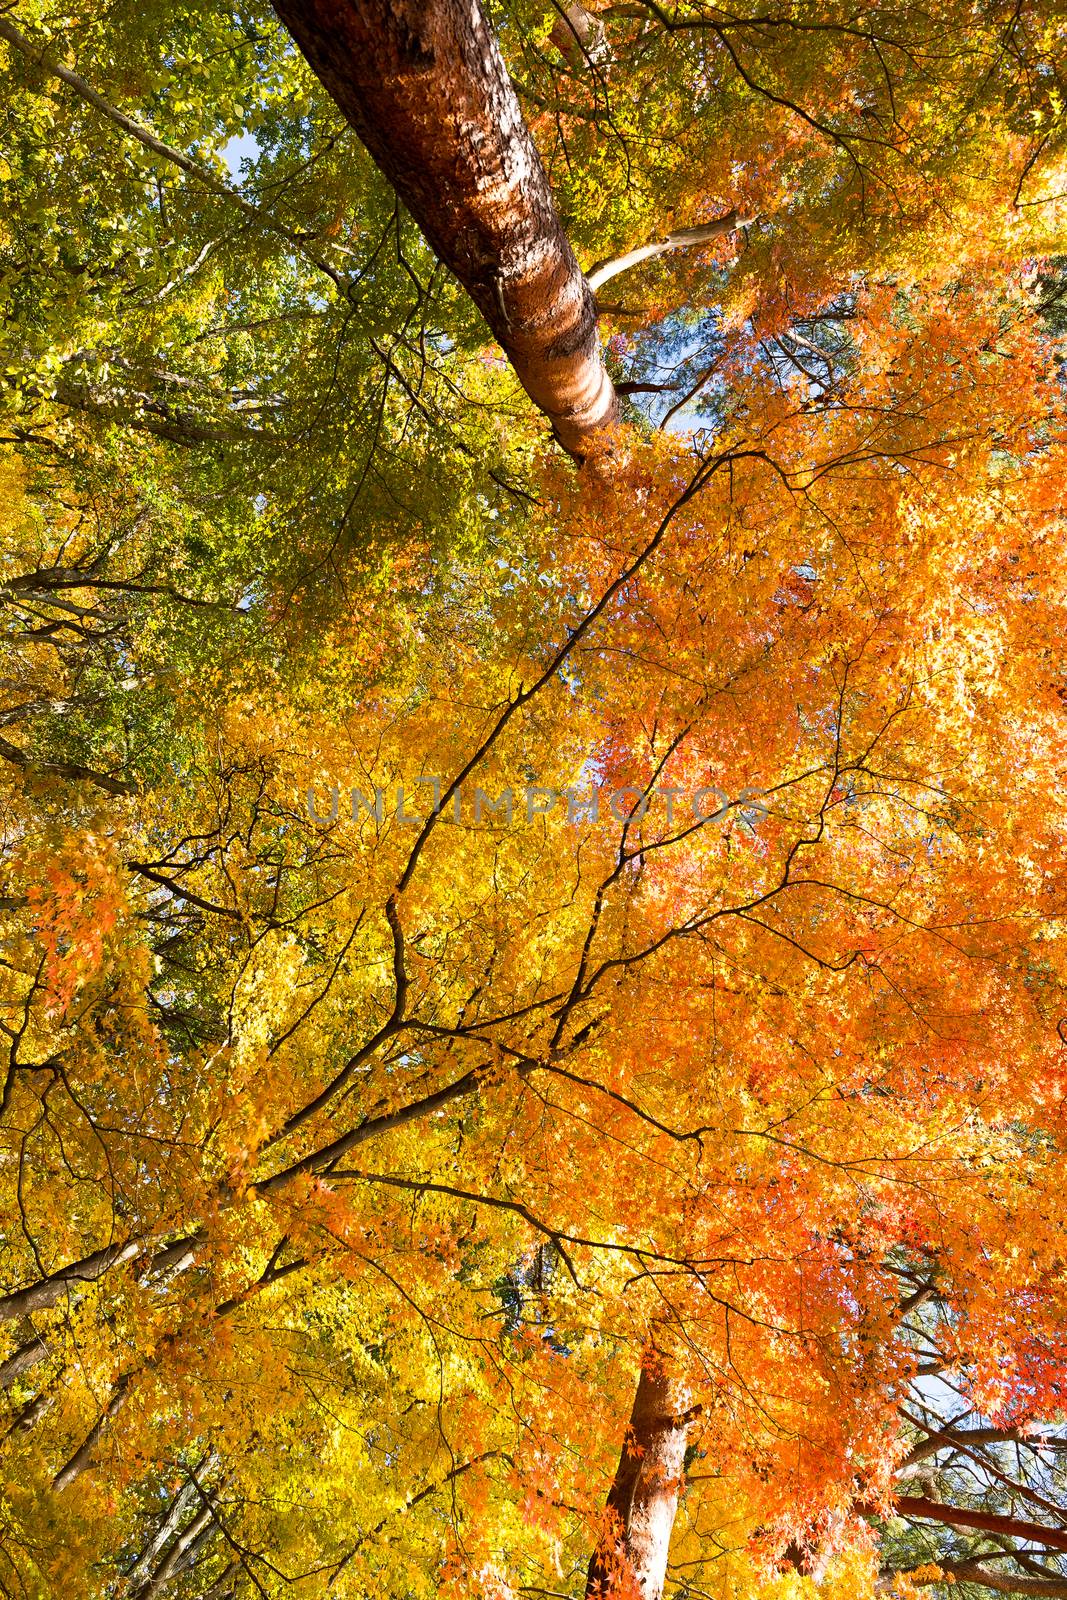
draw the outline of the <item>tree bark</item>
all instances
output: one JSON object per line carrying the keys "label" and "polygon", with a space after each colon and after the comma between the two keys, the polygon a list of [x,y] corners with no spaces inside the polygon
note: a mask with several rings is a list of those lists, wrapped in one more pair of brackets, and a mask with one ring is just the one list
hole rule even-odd
{"label": "tree bark", "polygon": [[572,68],[579,70],[604,60],[610,52],[603,22],[576,0],[565,6],[552,27],[549,39]]}
{"label": "tree bark", "polygon": [[34,1334],[0,1364],[0,1389],[5,1390],[10,1387],[27,1371],[47,1358],[49,1352],[48,1345],[42,1337]]}
{"label": "tree bark", "polygon": [[507,355],[524,390],[549,420],[561,445],[578,461],[606,450],[618,417],[617,398],[603,362],[594,300],[561,225],[546,176],[491,29],[475,0],[277,0],[276,10],[310,64],[426,236],[431,248],[459,279]]}
{"label": "tree bark", "polygon": [[640,1595],[641,1600],[659,1600],[663,1592],[670,1540],[681,1491],[688,1429],[693,1413],[686,1409],[685,1398],[670,1381],[658,1353],[649,1347],[645,1355],[627,1433],[607,1504],[612,1524],[589,1564],[585,1600],[603,1600],[610,1595]]}
{"label": "tree bark", "polygon": [[[960,1582],[974,1584],[997,1592],[1035,1597],[1039,1600],[1067,1600],[1067,1581],[1052,1577],[1045,1579],[998,1571],[982,1564],[981,1560],[937,1563],[940,1571]],[[879,1592],[900,1593],[896,1586],[897,1571],[885,1573],[879,1581]],[[912,1582],[924,1586],[945,1581],[933,1577],[916,1579],[905,1569],[900,1569],[900,1573],[911,1578]]]}
{"label": "tree bark", "polygon": [[915,1475],[927,1459],[949,1446],[965,1450],[992,1442],[1025,1440],[1027,1435],[1023,1427],[984,1427],[962,1428],[957,1431],[947,1428],[942,1430],[928,1429],[930,1437],[914,1447],[896,1471],[895,1477],[898,1482]]}
{"label": "tree bark", "polygon": [[45,1391],[28,1401],[17,1414],[3,1436],[5,1441],[14,1434],[30,1430],[53,1403],[53,1397]]}
{"label": "tree bark", "polygon": [[97,1280],[114,1266],[133,1259],[143,1251],[143,1241],[131,1240],[105,1247],[29,1286],[0,1297],[0,1323],[52,1307],[76,1286]]}
{"label": "tree bark", "polygon": [[[59,1269],[34,1283],[0,1297],[0,1323],[49,1309],[80,1285],[97,1281],[113,1268],[142,1256],[149,1247],[145,1239],[133,1239],[107,1246]],[[175,1267],[183,1268],[190,1264],[202,1239],[201,1233],[197,1231],[157,1250],[148,1260],[149,1274]],[[6,1372],[6,1364],[0,1371]]]}
{"label": "tree bark", "polygon": [[75,1452],[54,1476],[51,1487],[54,1491],[61,1492],[74,1482],[91,1463],[95,1449],[105,1430],[124,1405],[128,1396],[131,1374],[125,1373],[117,1380],[108,1403],[90,1432]]}
{"label": "tree bark", "polygon": [[215,1531],[214,1516],[214,1493],[210,1493],[206,1498],[200,1509],[178,1538],[157,1569],[135,1593],[133,1600],[152,1600],[159,1590],[167,1584],[192,1562],[201,1543]]}
{"label": "tree bark", "polygon": [[920,1496],[895,1496],[893,1512],[901,1516],[935,1521],[952,1526],[970,1528],[1028,1541],[1054,1550],[1067,1551],[1067,1530],[1023,1520],[1012,1516],[945,1504]]}
{"label": "tree bark", "polygon": [[588,285],[595,291],[612,278],[644,261],[657,258],[665,254],[711,242],[749,225],[754,219],[741,220],[735,210],[722,217],[691,228],[676,230],[667,234],[661,239],[634,249],[596,264],[587,275]]}

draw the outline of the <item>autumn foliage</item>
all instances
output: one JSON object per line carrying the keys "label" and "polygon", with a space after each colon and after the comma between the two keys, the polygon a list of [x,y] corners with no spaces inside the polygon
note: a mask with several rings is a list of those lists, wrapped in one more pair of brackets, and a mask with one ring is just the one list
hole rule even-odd
{"label": "autumn foliage", "polygon": [[[788,5],[781,15],[606,5],[578,63],[551,44],[556,12],[509,6],[499,36],[577,252],[586,267],[665,228],[738,209],[745,234],[619,275],[601,319],[616,382],[672,385],[633,394],[611,471],[579,472],[555,450],[476,320],[269,14],[198,6],[20,14],[37,59],[6,45],[5,410],[0,513],[5,655],[0,691],[0,1080],[1,1585],[30,1597],[583,1597],[593,1555],[615,1600],[643,1594],[610,1493],[641,1371],[659,1373],[686,1431],[666,1593],[726,1597],[1010,1592],[1063,1594],[1066,1149],[1067,586],[1062,23],[1056,8]],[[186,171],[108,118],[57,66],[190,160]],[[219,154],[240,133],[256,140],[236,178]]]}

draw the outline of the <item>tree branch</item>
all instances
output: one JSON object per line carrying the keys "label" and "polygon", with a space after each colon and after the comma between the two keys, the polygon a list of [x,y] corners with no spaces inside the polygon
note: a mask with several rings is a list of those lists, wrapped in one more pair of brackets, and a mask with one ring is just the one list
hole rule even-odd
{"label": "tree branch", "polygon": [[217,196],[224,199],[258,225],[284,239],[330,278],[340,290],[347,290],[349,280],[313,249],[305,235],[290,230],[186,154],[161,140],[148,129],[111,105],[81,76],[61,64],[47,61],[45,53],[51,41],[35,42],[26,37],[11,21],[9,15],[0,15],[0,36],[32,63],[55,76],[98,110],[119,129],[151,151],[179,168]]}
{"label": "tree branch", "polygon": [[1067,1551],[1067,1531],[1001,1514],[943,1504],[925,1497],[897,1496],[894,1501],[893,1514],[925,1520],[930,1520],[951,1526],[973,1528],[987,1532],[1025,1540],[1050,1549]]}
{"label": "tree branch", "polygon": [[625,271],[647,260],[656,258],[664,254],[705,244],[751,225],[755,218],[740,219],[734,210],[719,219],[690,228],[672,231],[661,240],[644,245],[595,264],[586,275],[587,284],[595,292],[605,283]]}
{"label": "tree branch", "polygon": [[77,763],[37,760],[26,751],[0,737],[0,757],[32,775],[57,777],[66,780],[88,782],[114,796],[132,796],[139,793],[139,785],[135,782],[103,773]]}

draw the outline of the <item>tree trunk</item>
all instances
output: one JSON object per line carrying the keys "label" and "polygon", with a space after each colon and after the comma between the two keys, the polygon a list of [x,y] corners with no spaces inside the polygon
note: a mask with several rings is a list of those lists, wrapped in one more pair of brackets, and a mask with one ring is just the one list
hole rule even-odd
{"label": "tree trunk", "polygon": [[[134,1239],[110,1245],[63,1267],[34,1283],[0,1297],[0,1323],[51,1308],[81,1285],[97,1281],[113,1268],[142,1256],[149,1246],[145,1239]],[[172,1268],[183,1269],[191,1263],[203,1236],[198,1230],[157,1250],[148,1260],[148,1275]],[[0,1374],[7,1372],[7,1362],[0,1369]]]}
{"label": "tree trunk", "polygon": [[7,1359],[0,1363],[0,1388],[5,1390],[13,1385],[26,1371],[47,1358],[49,1351],[46,1341],[38,1335],[32,1334],[30,1338],[14,1351]]}
{"label": "tree trunk", "polygon": [[747,226],[755,219],[740,220],[735,210],[726,215],[699,226],[669,232],[662,238],[596,264],[587,275],[588,285],[595,291],[612,278],[647,260],[654,259],[665,254],[711,242]]}
{"label": "tree trunk", "polygon": [[96,1446],[105,1430],[121,1409],[128,1397],[131,1374],[125,1372],[116,1382],[107,1405],[83,1442],[56,1474],[52,1482],[52,1490],[61,1492],[74,1482],[91,1463]]}
{"label": "tree trunk", "polygon": [[651,1348],[646,1351],[625,1441],[607,1504],[612,1523],[591,1561],[587,1575],[586,1600],[599,1600],[614,1595],[659,1600],[663,1592],[670,1541],[681,1489],[688,1428],[692,1416],[676,1386],[671,1384],[658,1354]]}
{"label": "tree trunk", "polygon": [[[1046,1578],[1026,1576],[1011,1572],[999,1572],[976,1559],[972,1561],[938,1562],[938,1568],[952,1580],[975,1585],[997,1592],[1035,1597],[1039,1600],[1067,1600],[1067,1581],[1053,1577]],[[878,1583],[878,1592],[901,1593],[896,1582],[899,1571],[895,1569],[882,1575]],[[932,1576],[915,1578],[914,1570],[898,1569],[913,1584],[925,1586],[946,1581]]]}
{"label": "tree trunk", "polygon": [[602,359],[594,300],[562,228],[547,180],[492,31],[475,0],[277,0],[275,8],[313,69],[419,225],[432,248],[467,290],[510,360],[525,391],[550,421],[559,443],[578,461],[604,450],[618,415],[617,400]]}
{"label": "tree trunk", "polygon": [[97,1280],[113,1267],[133,1259],[143,1251],[144,1243],[140,1240],[131,1240],[105,1247],[78,1261],[60,1269],[35,1283],[0,1297],[0,1322],[11,1320],[52,1307],[79,1285]]}
{"label": "tree trunk", "polygon": [[1010,1515],[954,1506],[931,1500],[927,1497],[898,1495],[894,1498],[893,1511],[900,1516],[930,1520],[955,1527],[972,1528],[1002,1536],[1023,1540],[1055,1550],[1067,1551],[1067,1530],[1016,1518]]}

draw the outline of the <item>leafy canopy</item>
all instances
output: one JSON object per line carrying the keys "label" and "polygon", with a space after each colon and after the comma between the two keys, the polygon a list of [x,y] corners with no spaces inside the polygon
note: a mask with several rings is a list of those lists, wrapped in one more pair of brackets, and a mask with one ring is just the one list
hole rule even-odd
{"label": "leafy canopy", "polygon": [[[583,264],[736,209],[745,233],[620,276],[604,329],[619,378],[673,386],[630,405],[631,440],[611,479],[589,480],[554,459],[500,357],[269,14],[192,5],[8,12],[33,51],[5,47],[2,549],[5,649],[0,737],[3,1086],[3,1585],[21,1596],[446,1595],[581,1594],[644,1343],[653,1330],[700,1409],[671,1557],[679,1594],[791,1594],[813,1585],[790,1550],[823,1551],[822,1594],[872,1593],[880,1562],[936,1582],[929,1542],[888,1516],[932,1372],[1001,1433],[1060,1416],[1064,1357],[1064,704],[1062,22],[1053,6],[680,8],[608,5],[578,61],[538,5],[503,10],[499,35]],[[528,786],[566,798],[526,817]],[[514,816],[474,806],[512,788]]]}

